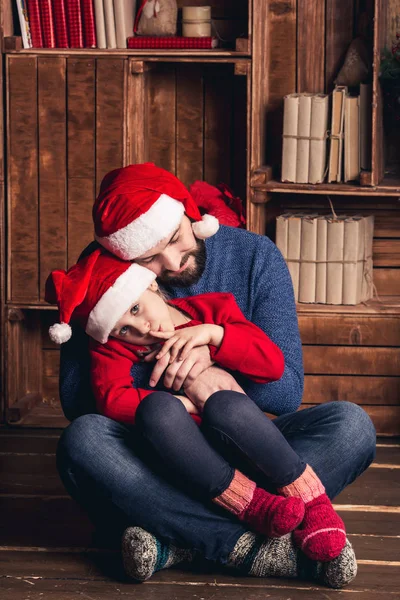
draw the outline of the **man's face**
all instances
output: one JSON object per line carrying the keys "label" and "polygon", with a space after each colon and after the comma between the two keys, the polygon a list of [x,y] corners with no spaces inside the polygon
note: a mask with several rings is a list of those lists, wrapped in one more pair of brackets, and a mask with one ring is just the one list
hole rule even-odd
{"label": "man's face", "polygon": [[204,241],[196,239],[193,233],[190,221],[187,216],[184,216],[178,228],[169,236],[163,240],[156,246],[136,259],[135,262],[153,271],[157,276],[159,282],[164,284],[182,287],[186,287],[195,283],[200,279],[205,267],[206,253]]}

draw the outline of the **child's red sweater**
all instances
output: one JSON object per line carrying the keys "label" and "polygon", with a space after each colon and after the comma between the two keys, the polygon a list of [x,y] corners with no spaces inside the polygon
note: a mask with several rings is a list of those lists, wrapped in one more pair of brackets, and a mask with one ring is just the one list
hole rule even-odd
{"label": "child's red sweater", "polygon": [[[246,319],[237,304],[233,295],[229,293],[209,293],[201,295],[171,300],[170,304],[180,309],[192,317],[191,321],[176,329],[203,324],[215,324],[224,327],[224,337],[219,349],[209,345],[212,360],[221,367],[236,371],[258,383],[266,383],[280,379],[284,370],[284,359],[283,354],[276,344],[258,327]],[[106,344],[100,344],[92,340],[90,345],[91,363],[91,379],[98,410],[102,414],[117,421],[131,424],[135,422],[136,409],[143,398],[155,390],[135,388],[131,371],[132,365],[141,361],[138,351],[141,347],[111,338]]]}

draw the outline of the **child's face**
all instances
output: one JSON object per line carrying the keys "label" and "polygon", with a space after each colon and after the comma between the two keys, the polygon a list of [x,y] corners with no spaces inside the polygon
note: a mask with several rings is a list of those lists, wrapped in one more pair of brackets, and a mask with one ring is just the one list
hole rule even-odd
{"label": "child's face", "polygon": [[150,335],[149,331],[173,331],[174,327],[167,304],[161,296],[156,293],[154,284],[140,296],[140,297],[124,314],[116,324],[110,335],[110,336],[136,345],[149,345],[159,343],[160,340]]}

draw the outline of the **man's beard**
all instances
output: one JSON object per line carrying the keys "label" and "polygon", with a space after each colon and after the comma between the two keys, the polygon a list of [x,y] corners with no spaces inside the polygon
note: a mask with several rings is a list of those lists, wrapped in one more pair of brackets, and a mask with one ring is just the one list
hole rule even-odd
{"label": "man's beard", "polygon": [[204,240],[197,239],[196,242],[196,248],[185,255],[181,263],[180,268],[185,265],[192,255],[194,258],[194,267],[187,267],[182,273],[174,275],[173,271],[164,270],[157,278],[160,283],[169,286],[184,287],[188,287],[198,282],[204,271],[206,263],[206,248]]}

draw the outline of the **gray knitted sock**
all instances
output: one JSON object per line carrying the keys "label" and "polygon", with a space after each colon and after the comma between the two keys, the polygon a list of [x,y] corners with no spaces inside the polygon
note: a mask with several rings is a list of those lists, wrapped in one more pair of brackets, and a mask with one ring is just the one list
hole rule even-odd
{"label": "gray knitted sock", "polygon": [[125,530],[122,540],[122,556],[124,568],[127,575],[139,581],[144,581],[150,578],[155,572],[172,566],[183,561],[191,561],[193,558],[193,552],[189,550],[177,548],[171,544],[169,545],[160,542],[156,537],[139,527],[130,527]]}
{"label": "gray knitted sock", "polygon": [[354,552],[348,540],[339,557],[328,563],[323,563],[310,560],[295,547],[290,534],[277,538],[266,538],[255,534],[251,532],[247,532],[240,537],[228,559],[227,566],[235,568],[251,576],[260,577],[277,577],[310,579],[319,581],[330,587],[339,588],[349,583],[357,575],[357,565]]}
{"label": "gray knitted sock", "polygon": [[339,557],[327,563],[323,563],[322,576],[322,581],[327,585],[333,588],[340,588],[350,583],[357,576],[357,564],[355,554],[351,544],[347,539],[346,544]]}

